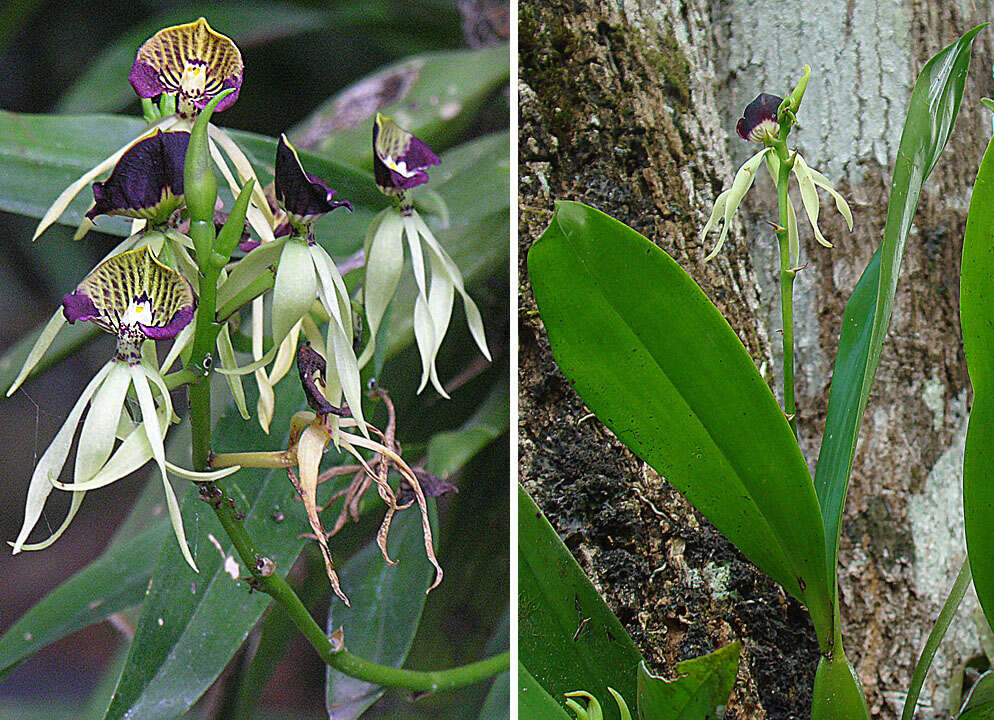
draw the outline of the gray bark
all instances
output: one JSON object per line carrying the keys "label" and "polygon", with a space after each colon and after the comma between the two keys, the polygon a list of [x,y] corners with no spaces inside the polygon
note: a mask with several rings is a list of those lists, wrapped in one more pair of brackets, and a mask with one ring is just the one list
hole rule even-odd
{"label": "gray bark", "polygon": [[[994,16],[991,6],[933,0],[831,3],[806,0],[714,3],[672,0],[583,3],[522,1],[520,7],[520,182],[521,302],[520,476],[657,670],[672,672],[675,661],[699,655],[738,637],[747,649],[728,717],[745,718],[808,717],[816,649],[806,612],[750,564],[670,487],[620,445],[588,412],[553,363],[524,271],[525,253],[547,224],[553,199],[575,199],[594,205],[636,228],[678,259],[725,314],[758,364],[779,381],[779,310],[775,241],[764,220],[777,216],[771,183],[759,181],[721,256],[705,266],[698,234],[715,195],[728,185],[737,164],[754,149],[734,136],[734,124],[746,103],[760,91],[782,94],[807,62],[813,70],[795,141],[810,165],[829,175],[851,202],[857,226],[851,235],[833,209],[822,209],[822,229],[836,249],[818,247],[801,217],[802,263],[795,290],[800,441],[812,470],[817,456],[844,303],[881,237],[893,163],[913,82],[926,59],[967,29]],[[954,136],[925,189],[904,260],[893,320],[861,432],[847,504],[839,566],[844,634],[875,718],[898,717],[914,663],[963,558],[960,467],[971,395],[958,330],[958,275],[962,236],[972,183],[992,126],[978,99],[989,89],[994,45],[989,31],[980,35]],[[923,694],[919,718],[948,717],[949,685],[961,663],[981,652],[971,593],[940,652]]]}

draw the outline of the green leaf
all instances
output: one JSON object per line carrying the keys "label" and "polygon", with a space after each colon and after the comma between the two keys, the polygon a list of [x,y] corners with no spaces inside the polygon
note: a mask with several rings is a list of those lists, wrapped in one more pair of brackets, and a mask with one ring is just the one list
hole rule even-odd
{"label": "green leaf", "polygon": [[88,566],[61,584],[10,627],[0,639],[0,677],[25,659],[47,645],[75,631],[105,619],[116,612],[138,605],[142,601],[154,568],[149,561],[149,548],[158,547],[169,537],[165,521],[160,521],[134,538],[112,548]]}
{"label": "green leaf", "polygon": [[[519,657],[522,664],[547,692],[559,700],[565,693],[583,689],[598,697],[608,698],[608,686],[614,687],[632,707],[636,696],[636,674],[641,657],[624,628],[602,599],[539,509],[520,486],[518,492],[519,505],[518,518]],[[617,708],[609,707],[604,709],[607,720],[618,720]],[[524,697],[519,686],[519,699]]]}
{"label": "green leaf", "polygon": [[626,445],[682,493],[752,561],[808,607],[823,648],[832,638],[832,595],[828,581],[821,517],[809,472],[784,415],[736,334],[692,279],[672,258],[632,229],[598,211],[576,203],[559,202],[549,227],[528,254],[528,267],[537,303],[557,362],[586,404]]}
{"label": "green leaf", "polygon": [[371,142],[373,119],[377,111],[393,118],[404,128],[429,144],[437,151],[449,147],[476,116],[484,101],[509,80],[509,52],[507,44],[475,50],[445,51],[407,58],[365,78],[328,100],[289,134],[296,146],[307,148],[326,157],[367,170],[372,168],[373,151]]}
{"label": "green leaf", "polygon": [[734,642],[707,655],[678,663],[676,668],[678,676],[672,681],[651,674],[643,661],[639,668],[638,681],[638,713],[640,720],[718,720],[724,717],[725,709],[735,681],[740,653],[740,643]]}
{"label": "green leaf", "polygon": [[971,572],[968,560],[962,566],[951,590],[927,639],[915,668],[902,713],[902,720],[913,720],[920,692],[929,668],[950,624],[955,617],[961,603],[971,581]]}
{"label": "green leaf", "polygon": [[[198,575],[185,565],[174,537],[164,539],[125,668],[105,718],[141,717],[145,720],[175,717],[185,712],[219,675],[270,602],[268,596],[258,593],[249,594],[247,583],[231,578],[211,537],[221,545],[227,558],[235,552],[211,509],[198,496],[197,488],[190,486],[183,500],[183,519],[189,543],[200,570]],[[276,572],[286,574],[304,545],[298,536],[307,523],[284,471],[244,470],[223,481],[235,499],[238,510],[246,514],[245,524],[260,551],[276,562]],[[286,436],[278,439],[265,435],[256,423],[245,423],[233,407],[217,422],[215,446],[220,453],[236,448],[285,446]],[[299,386],[277,394],[274,427],[287,427],[290,415],[305,404]],[[242,578],[249,573],[241,566],[236,572]]]}
{"label": "green leaf", "polygon": [[990,552],[994,544],[994,485],[990,480],[990,469],[994,460],[994,328],[991,323],[994,312],[994,180],[994,140],[985,152],[972,194],[964,239],[960,286],[960,314],[965,354],[974,396],[966,438],[963,475],[964,511],[967,548],[976,591],[988,623],[994,626],[994,555]]}
{"label": "green leaf", "polygon": [[571,720],[569,715],[565,711],[545,690],[528,671],[524,664],[519,661],[518,672],[518,689],[517,706],[520,720]]}
{"label": "green leaf", "polygon": [[964,703],[957,720],[994,720],[994,671],[987,671],[977,679]]}
{"label": "green leaf", "polygon": [[912,94],[895,164],[883,241],[864,271],[845,309],[832,381],[825,428],[814,481],[824,522],[826,563],[833,587],[845,498],[861,422],[889,324],[904,248],[917,207],[921,189],[946,145],[959,109],[975,36],[984,25],[970,31],[932,58],[921,71]]}

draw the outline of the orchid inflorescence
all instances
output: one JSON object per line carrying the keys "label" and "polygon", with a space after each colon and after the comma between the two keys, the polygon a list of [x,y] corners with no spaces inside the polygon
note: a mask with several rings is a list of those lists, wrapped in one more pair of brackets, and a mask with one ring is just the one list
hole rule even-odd
{"label": "orchid inflorescence", "polygon": [[[405,237],[417,287],[413,323],[422,361],[421,392],[429,382],[447,398],[434,363],[450,321],[455,291],[461,294],[472,337],[489,360],[481,314],[466,291],[459,270],[415,208],[411,192],[429,180],[428,169],[441,162],[426,143],[379,114],[373,125],[375,183],[394,202],[373,220],[362,252],[340,267],[316,239],[315,221],[336,210],[351,211],[353,205],[311,172],[284,134],[277,143],[271,188],[263,189],[249,160],[227,133],[210,122],[212,114],[233,105],[241,88],[243,68],[238,47],[201,20],[163,29],[141,46],[128,79],[141,99],[148,128],[61,193],[38,225],[35,240],[64,213],[72,199],[92,182],[94,201],[76,235],[80,238],[102,214],[132,217],[132,232],[70,292],[38,338],[8,396],[25,381],[66,323],[91,322],[118,338],[114,355],[91,380],[35,469],[29,488],[23,527],[13,545],[14,552],[46,548],[62,534],[77,511],[85,493],[118,480],[154,460],[161,475],[173,528],[185,560],[197,569],[186,542],[179,505],[167,475],[209,484],[246,467],[283,467],[302,499],[334,590],[347,603],[333,566],[317,500],[321,458],[330,444],[354,457],[356,464],[327,472],[354,475],[335,534],[367,488],[374,484],[388,509],[377,539],[387,562],[386,539],[394,513],[417,503],[421,511],[427,555],[437,570],[434,588],[443,576],[434,552],[426,500],[452,487],[405,462],[396,438],[396,418],[385,390],[373,389],[390,410],[388,428],[382,432],[364,418],[361,370],[372,358],[403,269]],[[250,419],[240,377],[253,373],[260,390],[256,419],[268,433],[276,404],[274,387],[296,363],[311,409],[295,414],[287,450],[213,455],[211,469],[188,470],[166,461],[164,441],[170,425],[178,421],[169,392],[181,385],[195,386],[212,373],[214,352],[241,416]],[[27,543],[53,488],[72,492],[72,504],[62,525],[42,542]],[[252,361],[240,366],[234,350],[244,310],[250,313]],[[235,200],[227,216],[218,201],[214,169],[220,171]],[[81,422],[73,482],[58,480]],[[342,275],[363,268],[359,289],[350,290]],[[367,336],[364,349],[355,347],[362,336],[354,307],[364,313]],[[173,343],[161,363],[155,345],[166,339]],[[399,491],[389,484],[390,469],[401,475]]]}
{"label": "orchid inflorescence", "polygon": [[[775,187],[784,186],[784,192],[790,171],[796,179],[804,210],[811,225],[815,240],[824,247],[833,247],[818,228],[819,204],[817,189],[821,188],[830,194],[851,231],[853,227],[853,217],[847,201],[835,189],[825,175],[809,167],[802,156],[796,150],[789,152],[786,145],[787,136],[796,123],[796,115],[807,84],[810,68],[805,65],[805,74],[796,89],[785,98],[762,92],[746,107],[736,126],[736,131],[741,139],[764,145],[763,149],[746,160],[738,170],[730,188],[720,193],[716,199],[711,213],[701,233],[702,243],[710,231],[722,223],[718,241],[705,260],[711,260],[721,249],[727,236],[731,221],[745,196],[753,184],[761,165],[765,164]],[[796,214],[788,195],[786,206],[786,227],[791,265],[795,268],[799,260],[799,238]],[[781,176],[781,166],[786,170]]]}

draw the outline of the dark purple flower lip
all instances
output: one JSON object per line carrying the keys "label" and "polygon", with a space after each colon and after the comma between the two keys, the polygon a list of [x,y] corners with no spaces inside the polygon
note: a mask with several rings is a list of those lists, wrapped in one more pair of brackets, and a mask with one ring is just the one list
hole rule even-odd
{"label": "dark purple flower lip", "polygon": [[295,225],[311,223],[318,217],[340,207],[347,207],[350,211],[354,208],[349,201],[337,201],[332,199],[337,192],[330,188],[323,180],[304,170],[296,151],[288,141],[285,135],[281,135],[278,143],[275,162],[275,194],[278,204],[286,213],[291,223]]}
{"label": "dark purple flower lip", "polygon": [[164,222],[183,203],[184,187],[184,163],[190,135],[185,131],[160,132],[139,141],[127,150],[117,163],[108,179],[93,184],[94,204],[85,216],[91,219],[102,214],[144,218],[155,224]]}
{"label": "dark purple flower lip", "polygon": [[763,142],[766,137],[779,137],[780,129],[777,117],[777,112],[784,99],[768,93],[761,93],[747,106],[736,127],[737,132],[740,137],[751,142]]}
{"label": "dark purple flower lip", "polygon": [[72,293],[65,295],[62,301],[64,317],[71,324],[80,321],[92,321],[103,329],[122,337],[129,335],[136,327],[145,337],[157,340],[174,337],[193,320],[196,300],[191,286],[180,274],[159,262],[147,246],[113,256],[96,267],[77,287]]}
{"label": "dark purple flower lip", "polygon": [[243,62],[238,48],[229,38],[214,31],[203,17],[194,22],[166,28],[158,32],[140,47],[129,75],[129,80],[137,94],[143,98],[154,98],[166,93],[178,95],[180,115],[191,116],[203,109],[216,95],[230,88],[235,90],[217,105],[216,111],[224,111],[237,100],[243,77]]}
{"label": "dark purple flower lip", "polygon": [[399,126],[391,118],[378,114],[373,125],[374,167],[375,181],[383,193],[396,195],[406,190],[428,182],[427,168],[440,164],[440,160],[427,144]]}
{"label": "dark purple flower lip", "polygon": [[323,389],[326,366],[326,360],[306,342],[298,348],[297,359],[298,372],[308,404],[313,409],[317,415],[334,415],[342,417],[351,417],[351,412],[346,404],[339,408],[331,404],[324,395]]}

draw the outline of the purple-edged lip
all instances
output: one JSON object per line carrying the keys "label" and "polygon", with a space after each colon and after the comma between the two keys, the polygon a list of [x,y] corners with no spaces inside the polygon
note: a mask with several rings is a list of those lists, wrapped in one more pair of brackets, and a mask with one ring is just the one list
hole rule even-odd
{"label": "purple-edged lip", "polygon": [[158,32],[140,47],[129,75],[129,80],[137,94],[143,98],[154,98],[164,94],[176,94],[179,99],[179,112],[184,115],[190,115],[204,108],[215,96],[228,89],[235,90],[217,105],[216,111],[223,111],[235,102],[239,93],[243,76],[243,62],[238,48],[229,38],[214,31],[204,19],[200,18],[196,22],[167,28]]}
{"label": "purple-edged lip", "polygon": [[440,164],[440,159],[425,142],[396,125],[392,119],[378,114],[373,125],[374,167],[374,174],[377,185],[386,192],[403,191],[428,182],[429,177],[426,171],[429,167]]}
{"label": "purple-edged lip", "polygon": [[740,137],[751,142],[763,142],[766,137],[778,138],[780,129],[777,117],[777,112],[784,99],[768,93],[760,93],[745,109],[743,115],[737,123],[736,130]]}
{"label": "purple-edged lip", "polygon": [[275,193],[279,206],[284,209],[292,222],[308,222],[339,207],[347,207],[350,211],[354,208],[349,201],[333,200],[336,192],[320,178],[304,170],[295,150],[289,143],[285,135],[281,135],[277,147],[275,163]]}
{"label": "purple-edged lip", "polygon": [[182,204],[184,192],[184,163],[190,136],[187,131],[160,132],[134,143],[121,157],[107,180],[93,184],[94,205],[85,215],[91,219],[103,214],[149,219],[152,223],[164,222]]}

